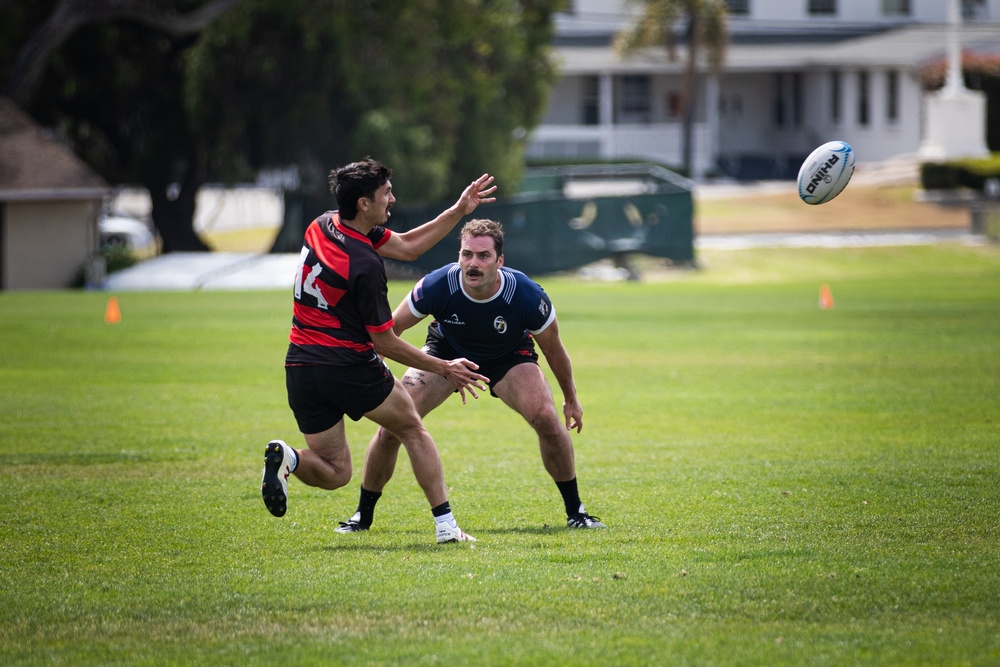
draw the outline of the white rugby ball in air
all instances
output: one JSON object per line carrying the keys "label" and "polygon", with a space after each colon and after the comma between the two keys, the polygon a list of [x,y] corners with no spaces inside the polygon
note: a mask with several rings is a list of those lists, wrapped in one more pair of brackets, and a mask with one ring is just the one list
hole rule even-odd
{"label": "white rugby ball in air", "polygon": [[854,172],[855,164],[855,154],[853,148],[845,142],[837,140],[828,142],[818,147],[806,158],[798,173],[798,194],[805,203],[815,205],[826,203],[842,192],[849,182]]}

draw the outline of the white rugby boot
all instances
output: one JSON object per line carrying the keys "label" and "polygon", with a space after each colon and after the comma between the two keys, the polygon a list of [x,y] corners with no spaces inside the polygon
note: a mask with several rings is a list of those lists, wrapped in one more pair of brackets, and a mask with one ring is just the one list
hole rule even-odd
{"label": "white rugby boot", "polygon": [[283,517],[287,510],[287,480],[294,467],[297,456],[293,449],[281,440],[272,440],[265,448],[265,463],[261,487],[263,501],[268,510],[276,517]]}

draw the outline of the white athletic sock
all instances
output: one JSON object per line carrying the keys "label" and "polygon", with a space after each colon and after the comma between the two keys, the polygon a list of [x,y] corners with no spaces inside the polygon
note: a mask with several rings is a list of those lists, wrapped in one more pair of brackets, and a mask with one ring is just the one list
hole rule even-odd
{"label": "white athletic sock", "polygon": [[446,523],[453,527],[457,527],[457,523],[454,518],[452,513],[449,512],[440,516],[436,516],[434,517],[436,525],[439,524]]}

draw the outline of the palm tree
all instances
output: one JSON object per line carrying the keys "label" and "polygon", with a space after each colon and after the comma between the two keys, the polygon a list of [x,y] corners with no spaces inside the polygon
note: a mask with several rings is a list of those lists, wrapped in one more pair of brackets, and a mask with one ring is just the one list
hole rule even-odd
{"label": "palm tree", "polygon": [[725,0],[629,0],[629,4],[643,4],[641,15],[633,26],[615,36],[615,48],[623,57],[640,48],[663,45],[671,61],[676,61],[676,43],[679,35],[686,46],[686,58],[680,98],[680,109],[683,126],[682,143],[682,164],[688,174],[692,175],[692,157],[694,102],[698,79],[698,60],[702,47],[706,50],[707,59],[713,72],[720,72],[723,63],[729,35]]}

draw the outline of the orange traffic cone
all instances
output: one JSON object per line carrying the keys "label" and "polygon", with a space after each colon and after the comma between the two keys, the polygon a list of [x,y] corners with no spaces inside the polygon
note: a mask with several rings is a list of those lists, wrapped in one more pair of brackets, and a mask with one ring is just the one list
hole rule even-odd
{"label": "orange traffic cone", "polygon": [[827,284],[823,284],[820,289],[819,298],[819,307],[824,310],[829,310],[834,308],[834,301],[831,289]]}
{"label": "orange traffic cone", "polygon": [[113,324],[121,322],[121,313],[117,297],[111,296],[108,301],[104,318],[106,323]]}

